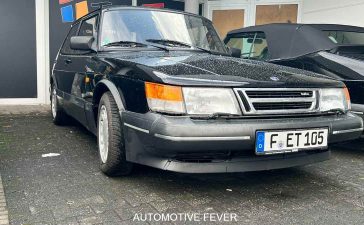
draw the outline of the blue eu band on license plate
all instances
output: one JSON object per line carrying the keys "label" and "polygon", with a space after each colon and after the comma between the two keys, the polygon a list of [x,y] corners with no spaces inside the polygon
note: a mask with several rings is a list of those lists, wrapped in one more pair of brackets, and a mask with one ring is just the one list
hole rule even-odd
{"label": "blue eu band on license plate", "polygon": [[257,132],[256,141],[256,152],[261,153],[265,152],[264,151],[265,139],[265,132],[263,132],[259,131],[261,132]]}

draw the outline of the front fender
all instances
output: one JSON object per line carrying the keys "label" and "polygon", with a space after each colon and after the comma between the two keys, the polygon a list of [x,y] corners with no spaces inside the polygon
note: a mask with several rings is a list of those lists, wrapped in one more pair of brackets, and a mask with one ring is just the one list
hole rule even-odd
{"label": "front fender", "polygon": [[99,100],[101,99],[102,95],[106,90],[104,89],[106,89],[111,92],[117,105],[119,111],[124,111],[125,109],[125,101],[123,95],[118,89],[111,81],[107,80],[102,80],[96,85],[93,97],[93,102],[98,104]]}

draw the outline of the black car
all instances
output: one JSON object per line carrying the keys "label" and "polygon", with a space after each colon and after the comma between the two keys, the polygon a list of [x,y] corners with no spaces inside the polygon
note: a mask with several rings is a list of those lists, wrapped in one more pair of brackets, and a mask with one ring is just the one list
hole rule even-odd
{"label": "black car", "polygon": [[296,166],[327,160],[330,154],[328,144],[358,138],[363,130],[362,119],[349,112],[350,102],[344,83],[324,78],[319,75],[301,70],[231,57],[223,42],[219,38],[211,22],[202,17],[188,13],[157,9],[130,7],[110,7],[95,11],[75,22],[62,46],[55,62],[51,79],[51,94],[53,119],[56,124],[64,123],[68,115],[75,118],[98,137],[101,170],[108,175],[131,173],[133,162],[167,170],[192,173],[234,172],[272,169]]}
{"label": "black car", "polygon": [[242,58],[252,59],[270,62],[278,64],[306,70],[326,75],[334,79],[343,81],[346,85],[351,95],[352,105],[352,111],[364,118],[364,28],[344,25],[324,24],[269,24],[267,25],[256,26],[239,29],[229,32],[225,40],[228,46],[243,49]]}

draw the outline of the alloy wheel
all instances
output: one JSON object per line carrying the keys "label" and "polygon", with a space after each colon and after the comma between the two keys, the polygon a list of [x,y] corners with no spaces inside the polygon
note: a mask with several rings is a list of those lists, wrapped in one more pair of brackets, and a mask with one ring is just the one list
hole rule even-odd
{"label": "alloy wheel", "polygon": [[105,105],[102,105],[100,109],[99,116],[98,136],[99,144],[99,152],[102,163],[106,163],[108,155],[109,142],[108,141],[109,137],[108,124],[108,119],[107,110]]}
{"label": "alloy wheel", "polygon": [[51,102],[51,106],[52,114],[53,118],[56,118],[57,114],[57,100],[56,89],[53,88],[52,93],[51,100],[52,98]]}

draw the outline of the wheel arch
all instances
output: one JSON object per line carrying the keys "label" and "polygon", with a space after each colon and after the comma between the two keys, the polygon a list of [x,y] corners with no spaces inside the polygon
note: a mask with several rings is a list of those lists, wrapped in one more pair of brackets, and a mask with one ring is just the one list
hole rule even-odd
{"label": "wheel arch", "polygon": [[125,100],[123,97],[123,95],[115,85],[111,81],[107,80],[103,80],[99,82],[98,83],[95,88],[93,95],[93,99],[94,111],[95,118],[97,118],[98,110],[98,105],[100,101],[102,96],[105,92],[110,91],[117,105],[119,111],[122,111],[126,109],[125,106]]}
{"label": "wheel arch", "polygon": [[49,97],[50,102],[52,98],[52,90],[54,82],[52,75],[50,78],[49,92],[49,94],[50,92]]}
{"label": "wheel arch", "polygon": [[54,85],[56,85],[56,88],[58,86],[57,81],[57,80],[54,74],[51,74],[50,76],[50,80],[49,81],[51,86]]}

